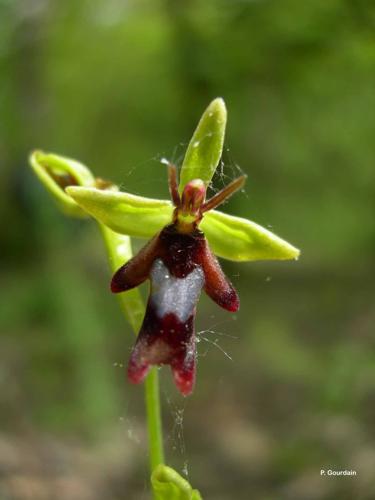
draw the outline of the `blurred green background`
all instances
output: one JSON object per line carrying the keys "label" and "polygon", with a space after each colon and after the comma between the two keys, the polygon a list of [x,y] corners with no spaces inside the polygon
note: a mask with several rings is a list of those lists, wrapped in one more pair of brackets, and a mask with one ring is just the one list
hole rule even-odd
{"label": "blurred green background", "polygon": [[[99,233],[93,222],[69,220],[60,214],[27,165],[29,151],[38,148],[79,159],[100,176],[112,179],[129,192],[156,197],[167,197],[166,172],[159,160],[162,156],[179,161],[199,117],[211,99],[222,95],[229,111],[224,176],[217,176],[216,188],[236,176],[240,167],[248,176],[246,193],[239,194],[224,208],[227,212],[253,219],[303,249],[299,263],[222,263],[241,294],[242,307],[235,319],[202,296],[196,324],[200,333],[198,378],[194,395],[186,400],[176,394],[167,367],[162,370],[162,395],[168,463],[183,471],[207,499],[269,500],[374,499],[375,490],[375,310],[374,306],[375,196],[375,6],[370,0],[256,0],[165,0],[161,1],[123,0],[0,0],[0,230],[1,237],[0,428],[0,500],[148,499],[147,449],[142,387],[130,387],[123,374],[134,338],[108,288],[110,274]],[[357,477],[341,478],[320,477],[320,469],[356,469]]]}

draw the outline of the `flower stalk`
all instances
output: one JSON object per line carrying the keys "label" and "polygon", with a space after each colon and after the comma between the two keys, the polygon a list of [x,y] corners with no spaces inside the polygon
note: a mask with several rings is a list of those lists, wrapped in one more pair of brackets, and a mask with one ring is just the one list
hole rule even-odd
{"label": "flower stalk", "polygon": [[160,399],[159,378],[158,368],[154,367],[150,371],[145,381],[145,397],[147,417],[147,422],[149,445],[150,467],[151,473],[161,464],[165,463],[164,454],[162,424]]}

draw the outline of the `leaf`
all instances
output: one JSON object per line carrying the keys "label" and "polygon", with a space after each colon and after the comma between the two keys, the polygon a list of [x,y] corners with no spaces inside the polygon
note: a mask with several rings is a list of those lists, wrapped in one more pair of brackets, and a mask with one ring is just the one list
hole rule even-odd
{"label": "leaf", "polygon": [[75,201],[65,193],[65,188],[70,185],[91,186],[95,184],[95,179],[89,170],[82,164],[74,160],[53,154],[45,153],[41,151],[35,151],[29,156],[29,161],[33,170],[41,182],[50,193],[58,204],[61,209],[65,214],[77,217],[87,217],[87,213],[79,207]]}
{"label": "leaf", "polygon": [[219,256],[230,260],[237,261],[276,260],[282,260],[297,259],[300,253],[298,249],[258,224],[246,219],[233,216],[217,211],[210,211],[205,215],[200,227],[205,234],[214,252]]}
{"label": "leaf", "polygon": [[179,474],[173,469],[165,465],[159,465],[153,472],[151,478],[151,483],[156,500],[203,500],[198,490],[194,490],[188,482]]}
{"label": "leaf", "polygon": [[100,222],[117,232],[137,237],[149,238],[153,236],[163,227],[172,221],[173,206],[170,201],[146,198],[134,195],[128,193],[100,190],[93,188],[73,187],[69,187],[66,191],[81,207]]}
{"label": "leaf", "polygon": [[206,186],[209,184],[216,169],[222,154],[227,117],[227,113],[225,104],[222,98],[217,98],[212,101],[203,114],[188,146],[180,173],[180,180],[179,191],[182,193],[184,186],[190,181],[194,179],[200,179],[204,181]]}

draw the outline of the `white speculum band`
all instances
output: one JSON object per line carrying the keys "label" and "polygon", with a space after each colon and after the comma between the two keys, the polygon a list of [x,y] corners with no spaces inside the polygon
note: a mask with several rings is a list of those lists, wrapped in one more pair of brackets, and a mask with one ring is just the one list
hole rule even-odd
{"label": "white speculum band", "polygon": [[199,265],[189,274],[184,278],[177,278],[172,275],[161,259],[157,259],[152,266],[150,275],[151,285],[150,301],[154,307],[159,318],[163,318],[166,314],[173,313],[182,324],[187,321],[198,301],[204,282],[204,274],[202,269]]}

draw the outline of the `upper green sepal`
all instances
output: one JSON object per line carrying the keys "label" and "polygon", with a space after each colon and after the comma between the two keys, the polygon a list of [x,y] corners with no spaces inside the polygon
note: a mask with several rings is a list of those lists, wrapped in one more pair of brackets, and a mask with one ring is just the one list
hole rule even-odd
{"label": "upper green sepal", "polygon": [[35,151],[30,154],[29,160],[31,167],[41,182],[50,193],[58,204],[63,212],[68,215],[78,217],[87,217],[87,213],[80,207],[77,204],[65,191],[66,187],[72,185],[89,187],[95,185],[95,179],[89,169],[77,161],[61,156],[40,151]]}
{"label": "upper green sepal", "polygon": [[156,500],[203,500],[198,490],[193,489],[189,483],[179,474],[173,469],[165,465],[160,465],[156,467],[151,476],[151,482],[154,494]]}
{"label": "upper green sepal", "polygon": [[194,179],[200,179],[204,181],[207,186],[210,182],[222,155],[225,133],[227,117],[227,113],[225,104],[222,98],[217,98],[212,101],[204,112],[200,120],[187,149],[180,173],[180,180],[179,191],[182,193],[184,186],[190,181]]}
{"label": "upper green sepal", "polygon": [[[106,225],[114,231],[136,237],[151,238],[166,225],[172,222],[173,207],[170,201],[145,198],[121,192],[105,191],[93,188],[75,187],[69,187],[66,191],[81,207],[100,222]],[[213,250],[218,256],[235,261],[278,260],[298,259],[299,250],[263,227],[247,219],[236,217],[213,210],[206,213],[201,223],[200,227],[205,234]]]}

